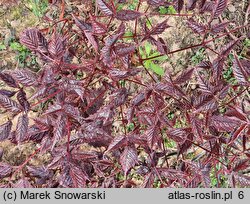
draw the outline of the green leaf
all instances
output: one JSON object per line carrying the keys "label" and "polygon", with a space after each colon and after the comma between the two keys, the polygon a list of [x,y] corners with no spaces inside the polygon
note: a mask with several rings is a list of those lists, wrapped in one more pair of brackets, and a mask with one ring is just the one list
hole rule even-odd
{"label": "green leaf", "polygon": [[160,6],[159,9],[159,13],[163,15],[168,13],[168,9],[164,6]]}
{"label": "green leaf", "polygon": [[133,32],[129,31],[128,31],[126,32],[125,32],[124,36],[123,36],[125,41],[128,41],[133,39]]}
{"label": "green leaf", "polygon": [[10,47],[11,49],[17,51],[21,52],[22,51],[26,49],[19,43],[17,42],[11,42]]}
{"label": "green leaf", "polygon": [[149,56],[151,52],[152,48],[152,45],[148,42],[146,41],[145,45],[145,49],[147,56]]}
{"label": "green leaf", "polygon": [[152,63],[151,64],[151,69],[157,74],[161,76],[165,75],[164,74],[164,72],[163,68],[156,64]]}
{"label": "green leaf", "polygon": [[144,62],[144,66],[148,69],[151,69],[151,64],[153,63],[149,60],[148,60]]}
{"label": "green leaf", "polygon": [[166,9],[168,10],[167,13],[170,14],[176,14],[177,13],[174,7],[172,6],[170,6]]}
{"label": "green leaf", "polygon": [[3,44],[0,44],[0,50],[5,50],[6,48],[7,47]]}

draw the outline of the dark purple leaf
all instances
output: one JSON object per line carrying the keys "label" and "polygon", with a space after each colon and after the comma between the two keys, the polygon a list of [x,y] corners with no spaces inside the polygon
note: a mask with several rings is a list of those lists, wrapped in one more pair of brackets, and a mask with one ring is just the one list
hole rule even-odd
{"label": "dark purple leaf", "polygon": [[101,53],[103,60],[104,63],[109,66],[112,65],[111,56],[111,54],[113,46],[118,39],[125,33],[125,27],[123,23],[121,23],[117,31],[116,30],[116,34],[109,36],[105,39],[105,46],[102,48]]}
{"label": "dark purple leaf", "polygon": [[234,55],[233,67],[233,71],[234,75],[238,82],[243,84],[248,83],[248,80],[250,76],[246,70],[246,67],[243,66],[237,55]]}
{"label": "dark purple leaf", "polygon": [[196,4],[198,0],[188,0],[187,3],[187,8],[188,10],[192,10],[195,9],[196,5]]}
{"label": "dark purple leaf", "polygon": [[200,13],[206,13],[204,12],[212,13],[215,6],[215,2],[207,2],[206,0],[203,1],[206,1],[203,5],[200,6],[201,10],[200,8]]}
{"label": "dark purple leaf", "polygon": [[226,45],[220,50],[220,54],[225,57],[228,56],[232,49],[240,42],[241,38],[237,38],[239,39],[230,42]]}
{"label": "dark purple leaf", "polygon": [[224,31],[225,29],[229,24],[229,22],[224,22],[222,23],[213,25],[211,28],[211,33],[216,34],[217,34]]}
{"label": "dark purple leaf", "polygon": [[16,70],[12,72],[12,76],[20,83],[25,86],[30,86],[37,85],[37,79],[36,75],[32,72],[26,69],[20,69]]}
{"label": "dark purple leaf", "polygon": [[1,106],[7,110],[14,113],[17,113],[21,111],[21,107],[14,101],[7,97],[7,96],[0,94],[0,106]]}
{"label": "dark purple leaf", "polygon": [[184,4],[184,0],[175,0],[174,4],[175,2],[174,6],[177,12],[180,13],[183,8]]}
{"label": "dark purple leaf", "polygon": [[145,34],[147,35],[141,40],[143,41],[151,37],[151,35],[158,35],[164,32],[166,30],[164,29],[171,27],[167,24],[167,20],[162,21],[164,22],[159,23],[155,26],[149,31]]}
{"label": "dark purple leaf", "polygon": [[147,0],[147,3],[152,6],[158,6],[163,4],[166,2],[163,0]]}
{"label": "dark purple leaf", "polygon": [[4,95],[10,98],[11,97],[15,95],[16,93],[16,91],[12,91],[4,89],[1,89],[0,92],[1,95]]}
{"label": "dark purple leaf", "polygon": [[2,72],[0,72],[0,79],[5,82],[8,86],[15,88],[18,88],[18,86],[14,79],[10,74]]}
{"label": "dark purple leaf", "polygon": [[17,183],[13,184],[13,187],[16,188],[33,188],[33,187],[30,182],[29,182],[27,178],[23,178],[19,180],[18,179]]}
{"label": "dark purple leaf", "polygon": [[235,165],[233,169],[234,172],[237,172],[241,170],[245,170],[249,165],[249,161],[250,163],[249,159],[241,159],[243,160],[239,160]]}
{"label": "dark purple leaf", "polygon": [[20,89],[18,93],[17,94],[17,99],[20,105],[21,105],[25,112],[28,112],[30,108],[30,105],[26,97],[26,93],[22,90],[24,89]]}
{"label": "dark purple leaf", "polygon": [[174,141],[178,143],[182,143],[186,138],[190,131],[190,129],[184,128],[174,128],[167,131],[168,138],[169,137],[174,140]]}
{"label": "dark purple leaf", "polygon": [[113,8],[107,3],[103,0],[97,0],[98,5],[101,11],[108,16],[112,16],[114,13]]}
{"label": "dark purple leaf", "polygon": [[95,20],[96,19],[92,16],[90,16],[91,20],[92,29],[92,33],[95,35],[102,35],[106,33],[107,32],[107,28],[106,25],[99,22]]}
{"label": "dark purple leaf", "polygon": [[118,56],[123,57],[134,52],[135,50],[135,46],[130,44],[124,44],[120,43],[114,46],[115,51]]}
{"label": "dark purple leaf", "polygon": [[28,127],[29,119],[27,115],[28,114],[24,114],[20,116],[19,116],[16,129],[16,136],[18,143],[20,143],[24,141],[28,138],[28,133],[27,135]]}
{"label": "dark purple leaf", "polygon": [[53,58],[60,59],[65,52],[65,46],[64,39],[60,36],[58,34],[54,33],[51,41],[48,46],[49,53],[51,54]]}
{"label": "dark purple leaf", "polygon": [[121,11],[117,12],[116,17],[118,20],[125,21],[127,21],[134,20],[140,17],[141,15],[141,13],[137,11],[131,10],[119,10]]}
{"label": "dark purple leaf", "polygon": [[71,178],[74,185],[74,188],[85,188],[86,186],[86,180],[89,180],[88,175],[79,167],[75,165],[70,165],[70,169],[69,173]]}
{"label": "dark purple leaf", "polygon": [[158,126],[153,126],[149,127],[146,131],[145,134],[144,134],[147,139],[148,145],[151,148],[153,148],[154,145],[160,141],[160,131]]}
{"label": "dark purple leaf", "polygon": [[54,136],[52,148],[53,149],[56,144],[67,134],[66,126],[67,118],[65,115],[60,114],[56,121],[56,125],[54,127]]}
{"label": "dark purple leaf", "polygon": [[135,148],[136,147],[131,147],[129,146],[125,148],[120,158],[120,162],[122,166],[123,172],[124,170],[125,175],[127,175],[128,171],[136,165],[138,161],[138,157],[137,152]]}
{"label": "dark purple leaf", "polygon": [[208,81],[205,79],[204,78],[202,75],[198,74],[197,73],[199,85],[199,88],[203,93],[211,95],[209,94],[213,94],[213,88],[209,82],[210,81]]}
{"label": "dark purple leaf", "polygon": [[127,140],[126,137],[122,136],[116,136],[110,144],[107,150],[107,151],[111,151],[115,149],[121,148],[122,147],[126,144]]}
{"label": "dark purple leaf", "polygon": [[92,45],[96,52],[98,52],[99,48],[99,46],[95,38],[92,33],[92,27],[85,23],[81,21],[74,15],[72,15],[74,19],[76,24],[85,35],[91,45]]}
{"label": "dark purple leaf", "polygon": [[143,188],[152,188],[154,183],[155,176],[154,173],[151,172],[147,174],[144,178],[144,180],[141,186]]}
{"label": "dark purple leaf", "polygon": [[2,141],[8,138],[9,138],[11,130],[12,124],[12,123],[13,122],[9,121],[1,125],[0,126],[0,141]]}
{"label": "dark purple leaf", "polygon": [[201,24],[197,22],[192,18],[188,19],[187,23],[190,28],[196,33],[200,34],[204,34],[205,33],[207,28],[206,27],[206,26]]}
{"label": "dark purple leaf", "polygon": [[215,128],[219,131],[232,131],[241,124],[240,123],[238,120],[225,116],[214,116],[210,119],[212,119],[212,122]]}
{"label": "dark purple leaf", "polygon": [[221,15],[225,9],[227,5],[228,1],[229,0],[216,0],[215,7],[214,5],[213,12],[213,17],[215,18]]}
{"label": "dark purple leaf", "polygon": [[188,69],[181,72],[182,73],[178,75],[174,81],[175,84],[179,84],[187,82],[192,76],[194,69],[195,68],[190,68],[192,69]]}
{"label": "dark purple leaf", "polygon": [[0,179],[4,178],[5,177],[10,175],[12,171],[12,167],[9,165],[5,163],[0,162]]}
{"label": "dark purple leaf", "polygon": [[40,52],[41,53],[46,53],[47,51],[48,44],[46,39],[45,38],[39,30],[35,28],[30,28],[32,29],[28,29],[24,30],[22,34],[21,33],[20,41],[21,43],[31,50]]}
{"label": "dark purple leaf", "polygon": [[112,78],[118,80],[124,79],[130,77],[130,76],[134,76],[139,73],[140,70],[136,69],[133,69],[128,71],[122,70],[112,69],[109,73],[109,74],[111,77]]}

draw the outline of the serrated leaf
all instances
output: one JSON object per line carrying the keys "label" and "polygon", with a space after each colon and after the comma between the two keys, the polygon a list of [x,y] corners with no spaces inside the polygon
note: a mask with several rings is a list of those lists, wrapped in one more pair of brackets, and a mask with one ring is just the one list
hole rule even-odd
{"label": "serrated leaf", "polygon": [[9,121],[1,125],[0,126],[0,141],[2,141],[8,138],[10,135],[12,124],[12,123],[13,122]]}
{"label": "serrated leaf", "polygon": [[238,161],[235,165],[233,169],[234,172],[238,172],[238,171],[246,169],[249,165],[250,164],[250,160],[248,159],[242,159]]}
{"label": "serrated leaf", "polygon": [[138,157],[137,152],[135,148],[136,147],[131,147],[129,146],[125,148],[120,158],[120,162],[122,166],[123,172],[124,170],[125,175],[127,175],[128,171],[135,166],[138,161]]}
{"label": "serrated leaf", "polygon": [[237,55],[234,55],[233,67],[233,71],[234,75],[238,82],[244,84],[248,83],[248,79],[250,76],[246,70],[245,71],[246,67],[243,66]]}
{"label": "serrated leaf", "polygon": [[75,189],[76,188],[85,188],[86,186],[86,180],[90,180],[89,179],[87,175],[81,168],[77,166],[72,164],[71,166],[70,164],[70,169],[69,173],[73,183]]}
{"label": "serrated leaf", "polygon": [[198,68],[209,69],[211,68],[212,64],[210,61],[203,61],[197,65]]}
{"label": "serrated leaf", "polygon": [[179,84],[187,82],[192,76],[194,69],[195,68],[190,68],[192,69],[188,69],[183,71],[178,75],[174,81],[175,84]]}
{"label": "serrated leaf", "polygon": [[175,2],[174,6],[177,12],[180,13],[183,8],[184,4],[184,0],[175,0],[174,4]]}
{"label": "serrated leaf", "polygon": [[186,128],[173,128],[167,131],[168,138],[169,137],[174,140],[174,141],[178,143],[182,143],[186,138],[187,134],[188,136],[188,130],[190,133],[190,130]]}
{"label": "serrated leaf", "polygon": [[118,20],[125,21],[127,21],[134,20],[140,17],[141,15],[141,13],[137,11],[131,10],[119,10],[121,11],[117,12],[116,17]]}
{"label": "serrated leaf", "polygon": [[130,71],[124,70],[112,69],[109,73],[109,74],[111,77],[112,78],[118,80],[124,79],[130,77],[130,76],[134,76],[139,73],[140,70],[136,69],[128,70]]}
{"label": "serrated leaf", "polygon": [[8,86],[15,88],[18,88],[18,86],[16,82],[13,77],[9,74],[8,73],[0,72],[0,79],[5,82]]}
{"label": "serrated leaf", "polygon": [[159,142],[160,132],[159,127],[157,126],[153,126],[149,127],[146,131],[145,134],[144,134],[147,139],[148,145],[151,148],[157,143]]}
{"label": "serrated leaf", "polygon": [[0,106],[1,106],[7,110],[14,113],[17,113],[21,111],[21,107],[17,104],[18,103],[10,99],[6,96],[0,94]]}
{"label": "serrated leaf", "polygon": [[107,32],[107,28],[106,25],[97,21],[96,20],[93,16],[90,16],[92,28],[92,33],[95,35],[102,35],[106,33]]}
{"label": "serrated leaf", "polygon": [[221,15],[227,6],[228,0],[216,0],[216,3],[213,10],[213,17],[215,18]]}
{"label": "serrated leaf", "polygon": [[93,47],[96,52],[98,52],[99,48],[99,46],[95,38],[92,33],[92,27],[88,25],[88,24],[81,21],[74,15],[72,15],[74,19],[75,23],[85,35],[87,38],[89,42]]}
{"label": "serrated leaf", "polygon": [[202,143],[203,139],[203,135],[204,135],[202,127],[202,121],[199,120],[194,116],[191,117],[192,131],[195,137],[196,136]]}
{"label": "serrated leaf", "polygon": [[24,115],[19,116],[16,129],[16,138],[19,144],[20,143],[24,141],[28,138],[27,131],[28,131],[28,127],[29,119],[27,114],[22,114]]}
{"label": "serrated leaf", "polygon": [[16,91],[12,91],[4,89],[0,89],[0,94],[3,95],[4,95],[10,98],[11,97],[15,95],[16,93]]}
{"label": "serrated leaf", "polygon": [[237,127],[241,124],[240,123],[238,120],[230,118],[231,117],[223,116],[214,116],[211,118],[213,126],[219,131],[228,131],[226,132],[232,131]]}
{"label": "serrated leaf", "polygon": [[147,3],[150,5],[154,6],[158,6],[165,3],[164,0],[147,0]]}
{"label": "serrated leaf", "polygon": [[20,89],[18,93],[17,94],[17,99],[20,105],[21,105],[25,112],[28,112],[30,108],[30,104],[27,99],[26,97],[26,93],[22,90],[24,89]]}
{"label": "serrated leaf", "polygon": [[5,163],[1,162],[0,163],[0,179],[4,178],[5,177],[10,175],[12,171],[12,167],[9,165]]}
{"label": "serrated leaf", "polygon": [[112,65],[111,56],[111,54],[113,46],[118,39],[125,33],[125,27],[123,23],[121,24],[120,25],[118,29],[117,28],[116,34],[109,36],[105,39],[105,45],[101,50],[101,55],[103,59],[103,62],[107,65],[109,66]]}
{"label": "serrated leaf", "polygon": [[118,56],[123,57],[134,52],[135,50],[135,46],[130,44],[124,44],[120,43],[114,46],[115,51]]}
{"label": "serrated leaf", "polygon": [[171,27],[167,24],[167,20],[162,21],[164,22],[159,23],[151,29],[152,30],[147,31],[146,36],[141,40],[143,41],[151,37],[151,35],[158,35],[164,32],[166,28],[167,28]]}
{"label": "serrated leaf", "polygon": [[205,80],[203,76],[197,73],[198,79],[199,88],[202,92],[206,94],[213,95],[213,88],[211,84],[206,79]]}
{"label": "serrated leaf", "polygon": [[110,144],[107,150],[107,151],[111,151],[115,149],[121,148],[122,147],[126,144],[127,140],[126,137],[122,136],[116,136]]}
{"label": "serrated leaf", "polygon": [[59,117],[57,119],[56,125],[54,127],[54,137],[52,147],[52,150],[56,144],[67,134],[66,127],[67,116],[63,115],[59,115]]}
{"label": "serrated leaf", "polygon": [[229,25],[229,22],[223,22],[223,23],[212,25],[211,29],[211,33],[216,34],[217,34],[224,31],[227,26]]}
{"label": "serrated leaf", "polygon": [[21,43],[31,50],[38,51],[42,53],[46,53],[47,51],[48,44],[46,39],[45,38],[39,30],[35,28],[28,29],[24,30],[22,34],[21,33],[20,41]]}
{"label": "serrated leaf", "polygon": [[201,24],[197,22],[192,18],[188,19],[187,23],[190,28],[196,33],[200,34],[204,34],[206,30],[206,26]]}
{"label": "serrated leaf", "polygon": [[154,183],[155,176],[154,173],[151,172],[147,174],[144,178],[144,180],[141,186],[143,188],[152,188],[152,187]]}
{"label": "serrated leaf", "polygon": [[212,76],[213,80],[217,82],[220,81],[224,65],[225,59],[226,58],[222,56],[222,57],[221,56],[217,57],[213,62],[212,67]]}
{"label": "serrated leaf", "polygon": [[101,11],[108,16],[112,16],[114,13],[114,12],[111,6],[110,6],[103,0],[97,0],[98,5]]}
{"label": "serrated leaf", "polygon": [[22,70],[19,69],[14,71],[11,74],[15,79],[17,81],[23,85],[26,86],[30,86],[37,85],[37,76],[32,72],[26,69],[22,69]]}
{"label": "serrated leaf", "polygon": [[207,12],[212,13],[214,8],[215,8],[215,2],[209,2],[205,0],[202,0],[202,2],[200,2],[200,10],[201,8],[200,12],[202,13]]}
{"label": "serrated leaf", "polygon": [[60,59],[64,53],[65,51],[65,44],[63,38],[59,35],[55,33],[54,33],[51,41],[48,46],[48,50],[50,54],[51,54],[53,58]]}

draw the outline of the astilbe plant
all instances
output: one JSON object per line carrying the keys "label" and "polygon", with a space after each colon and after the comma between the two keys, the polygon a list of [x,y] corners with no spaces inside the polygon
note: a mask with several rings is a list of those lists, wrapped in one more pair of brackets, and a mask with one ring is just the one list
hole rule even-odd
{"label": "astilbe plant", "polygon": [[[0,72],[0,79],[12,89],[0,89],[0,106],[9,113],[9,120],[0,126],[0,141],[9,140],[18,146],[28,142],[34,142],[38,148],[21,166],[12,166],[4,162],[0,162],[0,176],[3,187],[182,187],[212,187],[211,177],[212,173],[219,188],[222,179],[226,179],[228,187],[250,186],[249,167],[250,148],[249,143],[250,127],[249,110],[250,62],[246,59],[239,58],[235,50],[242,42],[244,36],[231,40],[219,50],[212,49],[209,44],[249,26],[249,25],[229,29],[230,22],[214,23],[227,7],[228,0],[189,0],[185,6],[183,0],[155,0],[139,1],[135,10],[118,9],[120,4],[128,1],[98,0],[93,5],[93,10],[83,15],[72,14],[68,17],[55,21],[51,27],[42,31],[36,28],[28,28],[20,35],[20,42],[36,54],[44,62],[41,68],[36,74],[27,69],[18,69]],[[166,55],[171,58],[172,54],[185,50],[202,47],[214,52],[217,57],[213,61],[205,60],[195,66],[185,68],[180,74],[170,73],[166,67],[162,76],[144,66],[147,60],[153,60]],[[191,37],[200,43],[176,50],[170,50],[163,37],[165,30],[169,28],[168,19],[173,16],[183,18],[188,28],[194,32]],[[150,41],[160,55],[142,59],[138,48]],[[228,82],[223,78],[223,72],[228,66],[228,56],[233,53],[233,75],[237,81],[233,84]],[[37,167],[29,163],[33,156],[50,152],[51,157],[50,162]],[[177,13],[158,16],[157,7],[173,5]],[[146,22],[158,18],[158,23],[150,25]],[[190,156],[192,149],[198,149],[200,153]],[[197,16],[205,18],[202,23],[197,21]],[[191,81],[197,85],[194,89],[189,85]],[[73,62],[73,57],[79,58],[79,63]],[[13,125],[13,118],[17,118],[17,126]],[[174,143],[174,148],[169,148],[169,142]],[[128,31],[132,31],[130,36],[124,34]],[[35,116],[29,113],[36,112]],[[32,95],[28,94],[32,89]]]}

